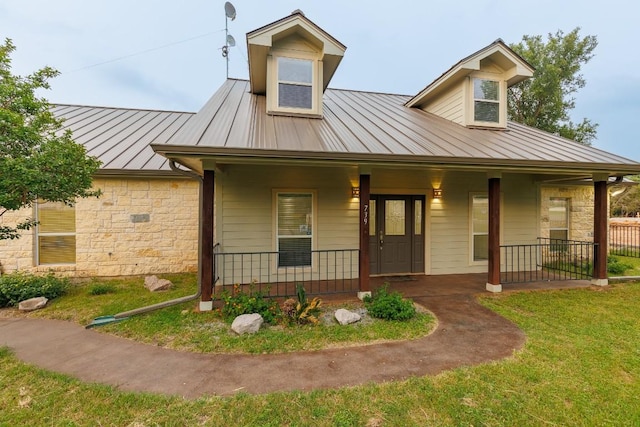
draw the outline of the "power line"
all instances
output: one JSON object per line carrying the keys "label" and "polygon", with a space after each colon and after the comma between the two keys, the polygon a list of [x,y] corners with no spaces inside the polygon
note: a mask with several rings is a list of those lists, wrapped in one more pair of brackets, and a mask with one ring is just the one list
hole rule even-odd
{"label": "power line", "polygon": [[206,37],[226,30],[222,29],[216,31],[210,32],[178,41],[173,42],[160,46],[133,53],[112,59],[79,68],[64,72],[66,74],[74,73],[80,71],[92,68],[126,59],[133,57],[162,49],[194,40]]}

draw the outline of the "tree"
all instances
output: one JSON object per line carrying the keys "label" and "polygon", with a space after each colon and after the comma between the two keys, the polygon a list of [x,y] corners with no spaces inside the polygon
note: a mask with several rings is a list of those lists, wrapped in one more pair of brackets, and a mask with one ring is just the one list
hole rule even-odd
{"label": "tree", "polygon": [[622,194],[611,197],[611,216],[618,217],[636,216],[640,212],[640,175],[626,177],[632,180],[639,184],[639,185],[634,185],[627,189]]}
{"label": "tree", "polygon": [[546,42],[539,36],[524,36],[521,42],[509,46],[535,68],[533,77],[509,88],[508,97],[509,119],[534,127],[589,145],[595,138],[598,125],[585,118],[579,123],[572,122],[569,114],[575,106],[575,93],[587,83],[580,72],[581,67],[593,57],[593,52],[597,45],[597,36],[580,36],[579,27],[566,34],[559,30],[554,34],[549,34]]}
{"label": "tree", "polygon": [[[70,131],[63,129],[62,121],[54,117],[47,100],[37,95],[36,91],[50,88],[48,81],[59,74],[54,68],[45,67],[27,76],[14,76],[11,71],[11,54],[16,48],[10,39],[5,39],[4,44],[0,44],[0,219],[7,211],[14,211],[31,206],[38,200],[64,203],[72,206],[77,198],[98,196],[101,192],[91,189],[93,174],[98,170],[100,163],[97,159],[88,156],[84,147],[74,142]],[[18,238],[21,231],[28,230],[36,224],[34,218],[26,218],[13,225],[0,224],[0,240]]]}

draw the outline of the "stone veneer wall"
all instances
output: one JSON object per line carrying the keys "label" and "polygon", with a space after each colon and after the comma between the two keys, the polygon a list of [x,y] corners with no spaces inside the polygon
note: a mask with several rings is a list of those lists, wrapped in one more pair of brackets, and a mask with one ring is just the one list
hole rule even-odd
{"label": "stone veneer wall", "polygon": [[[116,276],[197,271],[198,247],[198,183],[192,180],[180,179],[137,179],[99,178],[94,180],[94,187],[102,189],[103,195],[99,198],[80,199],[76,205],[76,265],[52,266],[34,266],[34,241],[33,232],[26,232],[20,239],[0,242],[0,265],[4,273],[20,270],[39,272],[53,271],[76,277],[101,276]],[[32,211],[27,209],[17,212],[8,213],[0,217],[0,223],[14,224],[17,219],[32,216]]]}
{"label": "stone veneer wall", "polygon": [[593,241],[594,215],[594,191],[592,186],[586,185],[584,186],[541,186],[541,228],[540,233],[541,237],[549,237],[549,203],[551,198],[569,198],[569,240]]}

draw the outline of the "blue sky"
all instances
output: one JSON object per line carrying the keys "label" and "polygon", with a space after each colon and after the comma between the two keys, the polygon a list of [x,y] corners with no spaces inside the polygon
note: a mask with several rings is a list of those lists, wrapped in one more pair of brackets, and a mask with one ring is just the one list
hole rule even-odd
{"label": "blue sky", "polygon": [[[331,83],[330,87],[413,95],[459,60],[499,38],[508,43],[520,41],[523,35],[544,35],[581,27],[581,35],[597,35],[599,43],[593,59],[582,71],[588,85],[580,91],[572,117],[576,122],[586,117],[599,124],[596,147],[640,161],[640,127],[636,123],[640,114],[640,58],[636,50],[640,39],[640,3],[635,0],[541,0],[537,1],[471,0],[448,2],[397,0],[389,2],[316,0],[232,0],[238,17],[229,23],[229,31],[238,43],[230,52],[229,77],[248,78],[245,33],[302,9],[306,16],[347,46],[346,55]],[[45,95],[52,103],[61,103],[187,111],[197,111],[225,80],[226,68],[220,49],[224,42],[224,1],[80,0],[0,0],[0,37],[13,39],[18,48],[13,57],[14,73],[26,74],[48,64],[62,72]]]}

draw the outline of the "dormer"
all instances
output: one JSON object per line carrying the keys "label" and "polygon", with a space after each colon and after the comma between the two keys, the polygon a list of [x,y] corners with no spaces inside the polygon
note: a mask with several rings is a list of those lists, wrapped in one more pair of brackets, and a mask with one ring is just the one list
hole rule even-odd
{"label": "dormer", "polygon": [[502,40],[498,39],[493,43],[457,63],[405,104],[408,107],[420,108],[466,127],[471,127],[505,129],[507,122],[507,88],[528,78],[533,76],[534,68],[505,44]]}
{"label": "dormer", "polygon": [[252,93],[266,96],[266,105],[268,114],[291,115],[309,117],[322,117],[322,97],[344,54],[346,47],[304,16],[300,10],[296,10],[289,16],[253,31],[247,34],[247,44],[249,59],[250,88]]}

